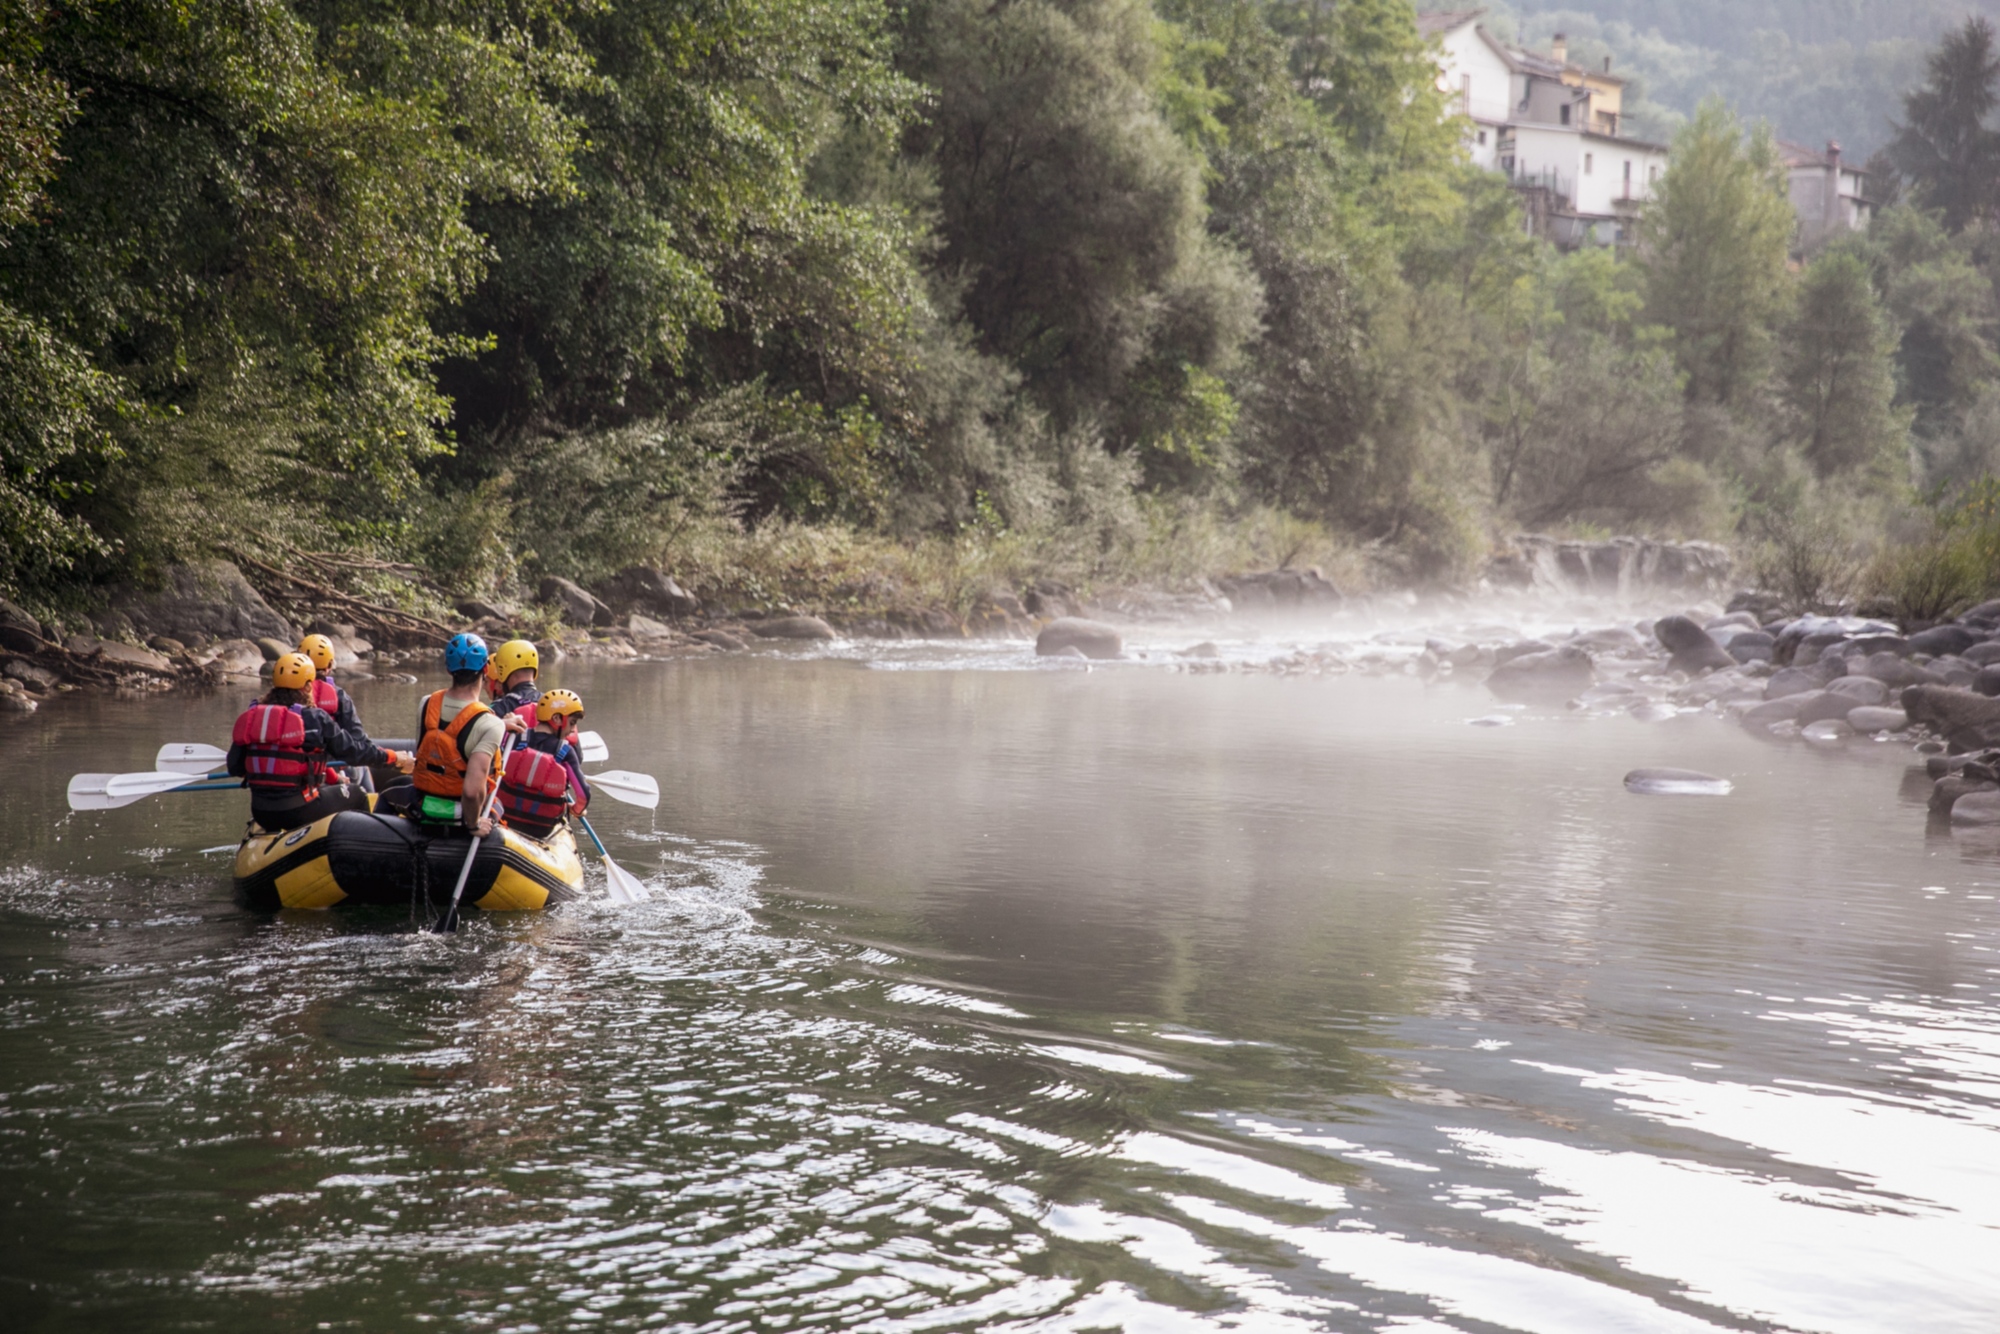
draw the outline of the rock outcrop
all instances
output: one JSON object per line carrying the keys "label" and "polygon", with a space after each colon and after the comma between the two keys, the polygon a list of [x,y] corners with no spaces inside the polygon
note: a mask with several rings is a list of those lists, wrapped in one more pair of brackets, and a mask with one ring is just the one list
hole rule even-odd
{"label": "rock outcrop", "polygon": [[1106,660],[1119,658],[1123,651],[1122,637],[1116,629],[1103,623],[1074,617],[1061,617],[1045,626],[1037,636],[1036,653],[1042,656],[1056,656],[1071,648],[1088,658]]}
{"label": "rock outcrop", "polygon": [[169,567],[158,588],[121,587],[112,594],[111,611],[128,623],[136,637],[165,636],[189,645],[219,640],[271,638],[296,645],[301,631],[271,607],[231,561],[216,560]]}
{"label": "rock outcrop", "polygon": [[599,626],[608,627],[616,624],[616,616],[604,602],[574,582],[561,577],[551,576],[542,580],[538,589],[539,600],[557,607],[567,623],[583,627]]}

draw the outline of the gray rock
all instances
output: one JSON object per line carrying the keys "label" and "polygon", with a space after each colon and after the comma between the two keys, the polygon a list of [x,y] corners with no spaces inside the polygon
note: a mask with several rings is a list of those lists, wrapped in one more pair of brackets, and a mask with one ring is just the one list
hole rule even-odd
{"label": "gray rock", "polygon": [[1488,689],[1502,698],[1518,700],[1549,700],[1570,698],[1588,688],[1595,680],[1595,668],[1588,653],[1572,645],[1556,649],[1514,657],[1498,665],[1486,682]]}
{"label": "gray rock", "polygon": [[705,629],[693,632],[692,639],[729,651],[740,651],[747,648],[745,641],[729,632],[717,629]]}
{"label": "gray rock", "polygon": [[1881,681],[1869,676],[1846,676],[1830,682],[1826,688],[1829,693],[1846,697],[1855,705],[1882,705],[1889,699],[1889,687]]}
{"label": "gray rock", "polygon": [[1869,655],[1863,667],[1866,675],[1882,681],[1892,689],[1900,689],[1912,685],[1934,683],[1923,669],[1891,652],[1884,651]]}
{"label": "gray rock", "polygon": [[1737,661],[1727,652],[1695,621],[1685,616],[1673,615],[1661,618],[1654,627],[1654,634],[1670,654],[1670,667],[1692,676],[1704,671],[1732,667]]}
{"label": "gray rock", "polygon": [[1498,667],[1514,659],[1532,654],[1551,652],[1557,646],[1545,640],[1518,640],[1498,647],[1493,650],[1494,665]]}
{"label": "gray rock", "polygon": [[1220,657],[1221,652],[1218,645],[1211,641],[1206,641],[1181,651],[1179,656],[1195,659],[1214,659]]}
{"label": "gray rock", "polygon": [[1989,697],[2000,696],[2000,661],[1980,668],[1971,684],[1971,688],[1977,693]]}
{"label": "gray rock", "polygon": [[1315,566],[1304,570],[1284,568],[1270,571],[1229,575],[1217,578],[1214,583],[1235,608],[1242,610],[1271,609],[1291,609],[1338,605],[1345,597]]}
{"label": "gray rock", "polygon": [[2000,744],[2000,699],[1991,699],[1968,691],[1933,685],[1915,685],[1905,689],[1900,697],[1903,709],[1913,723],[1930,728],[1957,749],[1974,750]]}
{"label": "gray rock", "polygon": [[1836,646],[1847,642],[1848,636],[1840,632],[1821,632],[1806,635],[1799,642],[1790,661],[1797,666],[1809,666],[1819,661],[1821,657]]}
{"label": "gray rock", "polygon": [[1990,780],[1969,778],[1956,773],[1936,780],[1927,803],[1931,816],[1935,818],[1949,818],[1958,802],[1970,795],[1982,793],[2000,793],[2000,785]]}
{"label": "gray rock", "polygon": [[1733,636],[1723,646],[1725,651],[1739,663],[1755,661],[1771,661],[1774,653],[1774,637],[1760,630],[1749,631]]}
{"label": "gray rock", "polygon": [[1733,789],[1733,784],[1728,780],[1698,771],[1669,768],[1643,768],[1628,772],[1623,781],[1628,791],[1648,795],[1728,795]]}
{"label": "gray rock", "polygon": [[820,641],[836,639],[836,632],[828,623],[816,617],[803,615],[768,618],[751,623],[749,627],[757,637],[805,641]]}
{"label": "gray rock", "polygon": [[1804,669],[1787,667],[1775,672],[1765,686],[1764,697],[1773,700],[1822,688],[1826,682],[1815,674]]}
{"label": "gray rock", "polygon": [[1914,654],[1926,654],[1934,657],[1962,653],[1985,637],[1961,625],[1943,624],[1907,636],[1907,651]]}
{"label": "gray rock", "polygon": [[670,617],[684,617],[696,614],[700,609],[700,600],[685,590],[669,574],[642,565],[623,569],[605,588],[605,594],[612,602]]}
{"label": "gray rock", "polygon": [[234,638],[250,639],[273,638],[295,646],[301,631],[272,608],[232,562],[217,560],[169,567],[158,588],[119,587],[112,594],[112,609],[127,621],[138,636],[163,635],[188,643]]}
{"label": "gray rock", "polygon": [[273,662],[295,650],[295,641],[281,639],[274,637],[260,637],[254,641],[266,662]]}
{"label": "gray rock", "polygon": [[1640,700],[1632,703],[1627,710],[1630,716],[1641,722],[1661,722],[1670,720],[1678,716],[1678,711],[1674,706],[1660,701],[1650,700]]}
{"label": "gray rock", "polygon": [[1968,689],[1973,688],[1981,670],[1963,659],[1955,656],[1949,656],[1934,660],[1922,668],[1929,675],[1947,685]]}
{"label": "gray rock", "polygon": [[1955,827],[2000,826],[2000,791],[1983,790],[1964,793],[1949,806],[1949,821]]}
{"label": "gray rock", "polygon": [[1821,719],[1802,726],[1800,736],[1811,744],[1830,745],[1843,743],[1853,737],[1854,729],[1843,719]]}
{"label": "gray rock", "polygon": [[1975,666],[1983,667],[2000,661],[2000,641],[1988,640],[1971,646],[1958,655]]}
{"label": "gray rock", "polygon": [[173,663],[167,656],[151,649],[110,641],[100,641],[93,656],[96,660],[120,669],[134,669],[164,675],[173,673]]}
{"label": "gray rock", "polygon": [[39,708],[36,701],[17,691],[0,693],[0,712],[9,712],[21,714],[31,714]]}
{"label": "gray rock", "polygon": [[1802,729],[1820,721],[1831,720],[1844,721],[1848,712],[1857,706],[1857,702],[1849,697],[1827,690],[1794,697],[1799,703],[1798,711],[1793,717]]}
{"label": "gray rock", "polygon": [[1900,732],[1909,728],[1909,719],[1901,708],[1864,706],[1851,709],[1847,716],[1847,723],[1858,733],[1869,734],[1885,732]]}
{"label": "gray rock", "polygon": [[673,633],[672,628],[666,624],[636,612],[629,616],[626,627],[633,635],[642,638],[660,639],[670,637]]}
{"label": "gray rock", "polygon": [[216,645],[209,660],[212,670],[217,670],[226,675],[243,676],[256,676],[262,673],[266,659],[259,645],[247,639],[228,639]]}
{"label": "gray rock", "polygon": [[585,627],[596,626],[609,627],[615,624],[616,617],[605,603],[572,581],[561,577],[551,576],[542,580],[538,588],[539,601],[558,607],[566,623]]}
{"label": "gray rock", "polygon": [[1075,617],[1060,617],[1043,628],[1037,636],[1036,651],[1038,655],[1053,656],[1072,647],[1085,656],[1094,659],[1116,659],[1123,651],[1122,637],[1116,629],[1103,623]]}
{"label": "gray rock", "polygon": [[1809,691],[1767,700],[1744,711],[1739,720],[1745,729],[1758,732],[1767,731],[1778,723],[1795,723],[1801,708],[1811,700],[1824,697],[1824,691]]}
{"label": "gray rock", "polygon": [[20,608],[4,599],[0,599],[0,646],[18,652],[33,652],[43,647],[42,629],[37,621]]}
{"label": "gray rock", "polygon": [[469,598],[455,602],[454,607],[460,614],[474,621],[486,621],[506,622],[513,619],[514,613],[498,604],[478,599]]}
{"label": "gray rock", "polygon": [[1594,654],[1629,657],[1645,655],[1646,646],[1637,633],[1627,627],[1609,627],[1581,633],[1568,642]]}

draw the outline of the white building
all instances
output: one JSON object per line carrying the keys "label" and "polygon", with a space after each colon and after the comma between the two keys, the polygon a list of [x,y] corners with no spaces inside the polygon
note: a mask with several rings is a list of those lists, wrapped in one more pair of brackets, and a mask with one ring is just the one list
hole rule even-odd
{"label": "white building", "polygon": [[1622,103],[1625,81],[1610,73],[1569,64],[1565,39],[1558,34],[1551,53],[1538,53],[1500,43],[1479,22],[1481,9],[1419,16],[1420,29],[1439,44],[1439,88],[1452,98],[1452,110],[1471,120],[1467,146],[1474,164],[1506,174],[1523,193],[1531,228],[1564,246],[1625,243],[1632,239],[1630,225],[1667,166],[1668,148],[1624,136]]}
{"label": "white building", "polygon": [[1868,196],[1869,173],[1843,160],[1839,143],[1830,141],[1823,153],[1792,142],[1780,141],[1779,147],[1788,176],[1790,199],[1798,219],[1798,243],[1801,251],[1810,251],[1825,241],[1846,232],[1866,230],[1876,207]]}

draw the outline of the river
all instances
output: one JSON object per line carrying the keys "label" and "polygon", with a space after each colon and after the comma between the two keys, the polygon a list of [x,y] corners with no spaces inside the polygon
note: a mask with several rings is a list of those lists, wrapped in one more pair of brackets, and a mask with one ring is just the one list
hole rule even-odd
{"label": "river", "polygon": [[[415,934],[401,910],[255,915],[233,905],[226,868],[247,805],[239,793],[165,796],[114,812],[67,815],[62,791],[72,771],[146,769],[164,741],[225,739],[234,697],[68,698],[13,724],[0,804],[0,1323],[13,1330],[1336,1331],[1993,1331],[2000,1304],[2000,845],[1926,835],[1907,744],[1829,752],[1759,742],[1709,716],[1657,723],[1532,708],[1493,728],[1483,690],[1407,677],[1191,675],[1146,665],[1024,669],[1021,652],[938,650],[557,667],[548,680],[581,690],[618,766],[658,776],[659,812],[596,803],[612,854],[659,890],[653,903],[474,918],[454,937]],[[1619,781],[1638,765],[1690,766],[1734,780],[1727,798],[1635,797]],[[362,681],[353,693],[378,733],[406,734],[419,687]]]}

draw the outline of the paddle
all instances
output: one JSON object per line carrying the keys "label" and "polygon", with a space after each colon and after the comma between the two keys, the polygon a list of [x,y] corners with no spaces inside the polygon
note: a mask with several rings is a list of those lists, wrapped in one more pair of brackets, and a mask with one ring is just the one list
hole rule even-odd
{"label": "paddle", "polygon": [[203,780],[228,778],[224,773],[201,773],[189,775],[155,773],[117,774],[84,773],[73,776],[68,788],[68,805],[74,811],[91,811],[117,809],[166,791],[239,791],[238,781],[207,783]]}
{"label": "paddle", "polygon": [[577,816],[603,859],[608,878],[609,896],[612,902],[627,903],[647,902],[651,896],[647,887],[635,877],[618,866],[609,856],[601,840],[586,817],[579,812]]}
{"label": "paddle", "polygon": [[200,743],[167,743],[161,747],[156,756],[156,771],[194,774],[204,774],[226,762],[226,753],[217,747]]}
{"label": "paddle", "polygon": [[[458,925],[458,906],[483,837],[475,833],[460,872],[446,913],[433,928],[434,933],[454,932]],[[507,758],[512,749],[515,733],[507,732],[495,763],[499,771],[504,772]],[[498,794],[498,784],[489,787],[479,813],[481,820],[489,817]]]}
{"label": "paddle", "polygon": [[656,809],[659,803],[659,792],[657,783],[651,776],[627,771],[607,771],[586,776],[592,793],[602,792],[616,800],[650,809]]}
{"label": "paddle", "polygon": [[582,763],[600,763],[608,761],[609,757],[608,747],[599,733],[592,731],[581,731],[575,737]]}

